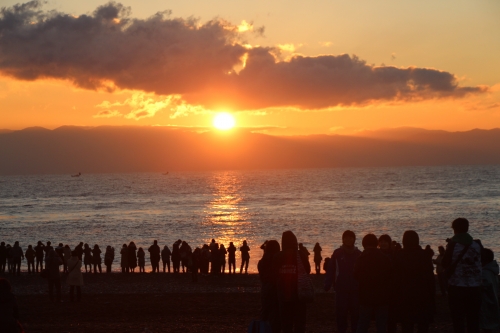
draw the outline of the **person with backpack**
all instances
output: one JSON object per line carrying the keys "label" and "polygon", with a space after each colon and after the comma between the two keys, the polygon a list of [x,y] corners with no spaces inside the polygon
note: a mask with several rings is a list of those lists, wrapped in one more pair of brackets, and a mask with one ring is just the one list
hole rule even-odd
{"label": "person with backpack", "polygon": [[448,286],[448,297],[454,332],[460,333],[465,331],[466,326],[468,333],[475,333],[480,331],[481,288],[482,284],[482,275],[481,254],[482,246],[480,241],[476,240],[468,233],[469,227],[469,221],[464,218],[457,218],[452,223],[452,228],[455,234],[449,241],[446,248],[442,264],[447,278]]}
{"label": "person with backpack", "polygon": [[353,277],[355,264],[362,252],[355,246],[356,236],[354,232],[350,230],[345,230],[342,236],[342,245],[334,251],[328,263],[324,287],[325,291],[329,291],[333,284],[335,293],[335,304],[337,328],[339,333],[343,333],[347,332],[349,318],[350,322],[351,332],[356,332],[359,314],[358,289],[358,281]]}
{"label": "person with backpack", "polygon": [[82,263],[78,256],[78,251],[72,251],[70,259],[67,262],[68,270],[67,283],[70,287],[70,301],[73,302],[74,298],[75,288],[76,290],[76,300],[77,302],[81,301],[81,288],[83,285],[83,275],[81,271]]}
{"label": "person with backpack", "polygon": [[301,270],[306,274],[310,274],[311,268],[307,256],[298,251],[298,242],[296,237],[292,231],[286,231],[282,234],[281,251],[274,256],[273,265],[276,272],[276,282],[278,299],[280,314],[280,322],[283,333],[289,333],[293,332],[298,333],[305,332],[306,320],[307,304],[305,300],[299,298],[299,275]]}

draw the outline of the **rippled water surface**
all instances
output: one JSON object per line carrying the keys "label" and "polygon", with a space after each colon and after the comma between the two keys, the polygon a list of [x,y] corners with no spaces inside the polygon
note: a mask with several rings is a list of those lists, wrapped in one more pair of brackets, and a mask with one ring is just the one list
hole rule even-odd
{"label": "rippled water surface", "polygon": [[227,245],[232,240],[238,247],[245,238],[251,248],[251,270],[256,271],[256,263],[262,253],[259,247],[267,239],[280,239],[284,230],[291,229],[310,251],[317,241],[323,246],[323,258],[340,245],[341,234],[346,228],[355,231],[359,237],[368,232],[378,234],[387,233],[399,241],[405,229],[414,229],[420,234],[422,245],[430,244],[434,247],[445,243],[445,239],[451,236],[450,224],[455,217],[463,216],[471,221],[471,234],[498,253],[500,206],[500,166],[472,167],[357,168],[259,171],[228,171],[197,173],[171,173],[167,175],[149,173],[127,174],[85,174],[76,179],[66,175],[20,176],[0,177],[0,239],[9,243],[19,240],[24,249],[39,240],[66,243],[73,247],[81,241],[102,246],[111,245],[118,249],[122,243],[134,240],[138,246],[147,247],[157,238],[161,246],[172,243],[179,238],[188,241],[193,248],[214,239]]}

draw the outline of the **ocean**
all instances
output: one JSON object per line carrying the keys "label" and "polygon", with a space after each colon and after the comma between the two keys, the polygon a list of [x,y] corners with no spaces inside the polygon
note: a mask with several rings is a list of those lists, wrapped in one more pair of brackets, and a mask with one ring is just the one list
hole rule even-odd
{"label": "ocean", "polygon": [[[400,241],[405,230],[412,229],[419,233],[422,246],[430,244],[437,254],[437,246],[446,244],[446,239],[452,236],[451,222],[458,217],[465,217],[471,222],[470,233],[497,254],[500,250],[500,166],[448,166],[443,167],[365,168],[300,169],[278,170],[195,172],[112,174],[83,174],[79,177],[58,175],[0,176],[0,241],[13,244],[17,239],[25,251],[29,244],[36,245],[37,241],[68,244],[73,248],[81,241],[91,245],[98,244],[103,252],[107,245],[113,246],[116,252],[113,270],[119,270],[119,251],[122,244],[132,241],[146,250],[156,238],[161,248],[167,244],[171,250],[176,239],[186,240],[193,248],[209,242],[213,238],[227,246],[232,241],[238,248],[245,239],[251,248],[249,272],[257,272],[256,264],[262,255],[261,244],[268,239],[281,240],[282,231],[292,230],[311,253],[315,243],[319,242],[323,249],[323,258],[331,255],[332,251],[340,245],[342,232],[348,228],[357,234],[357,246],[361,248],[361,239],[367,233],[388,234],[395,240]],[[237,266],[239,271],[239,253],[237,253]]]}

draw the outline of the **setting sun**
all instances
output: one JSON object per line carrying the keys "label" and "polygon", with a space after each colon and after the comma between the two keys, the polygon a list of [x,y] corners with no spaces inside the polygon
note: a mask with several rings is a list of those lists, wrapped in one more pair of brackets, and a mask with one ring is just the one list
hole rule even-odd
{"label": "setting sun", "polygon": [[218,113],[214,118],[213,122],[213,126],[218,129],[221,130],[228,130],[234,127],[235,125],[235,120],[233,116],[231,114],[227,113]]}

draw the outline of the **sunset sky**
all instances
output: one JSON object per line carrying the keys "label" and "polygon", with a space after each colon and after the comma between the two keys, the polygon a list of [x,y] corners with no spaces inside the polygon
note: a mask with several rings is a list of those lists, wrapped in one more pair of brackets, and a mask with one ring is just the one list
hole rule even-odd
{"label": "sunset sky", "polygon": [[173,1],[129,0],[117,2],[63,0],[24,4],[10,0],[3,0],[0,18],[0,129],[19,129],[38,125],[51,129],[64,125],[90,126],[111,125],[149,125],[191,127],[210,127],[215,113],[230,112],[236,119],[237,126],[253,128],[275,135],[312,134],[350,134],[365,130],[398,127],[414,127],[460,131],[476,128],[488,129],[500,127],[500,2],[495,0],[467,1],[458,0],[424,1],[363,0],[359,1],[275,1],[193,0]]}

